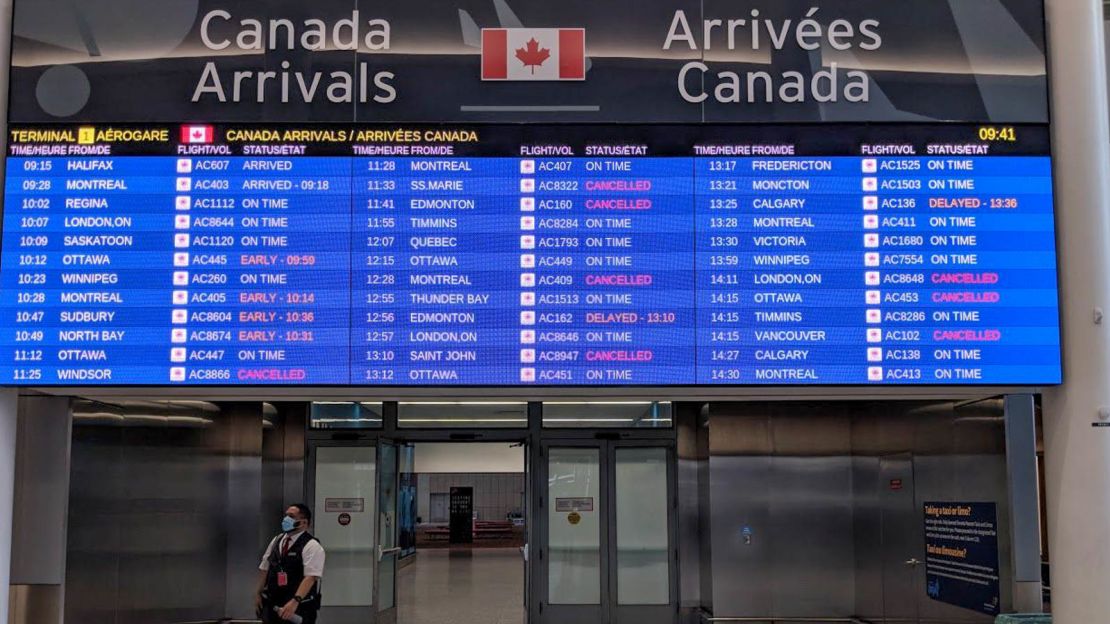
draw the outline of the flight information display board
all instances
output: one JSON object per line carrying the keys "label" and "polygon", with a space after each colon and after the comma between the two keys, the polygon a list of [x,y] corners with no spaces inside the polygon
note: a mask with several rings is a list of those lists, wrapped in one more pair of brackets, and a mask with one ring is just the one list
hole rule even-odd
{"label": "flight information display board", "polygon": [[903,125],[434,125],[222,126],[200,125],[16,126],[10,129],[0,270],[0,383],[22,385],[441,385],[1052,384],[1061,381],[1051,168],[1047,126]]}

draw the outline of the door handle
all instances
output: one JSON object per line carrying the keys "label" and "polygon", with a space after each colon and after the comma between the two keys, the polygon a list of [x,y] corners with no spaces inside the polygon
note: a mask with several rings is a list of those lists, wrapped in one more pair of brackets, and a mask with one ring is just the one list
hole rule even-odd
{"label": "door handle", "polygon": [[903,562],[905,565],[912,566],[916,567],[922,563],[921,561],[915,558],[911,558]]}
{"label": "door handle", "polygon": [[402,549],[399,547],[384,549],[379,544],[377,547],[377,561],[381,562],[384,558],[386,556],[399,554]]}

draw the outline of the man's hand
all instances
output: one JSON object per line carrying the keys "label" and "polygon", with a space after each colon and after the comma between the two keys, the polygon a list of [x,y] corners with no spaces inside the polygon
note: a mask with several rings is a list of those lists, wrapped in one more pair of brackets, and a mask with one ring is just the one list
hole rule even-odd
{"label": "man's hand", "polygon": [[263,608],[262,598],[260,593],[256,592],[254,599],[255,613],[257,617],[262,617],[262,606]]}
{"label": "man's hand", "polygon": [[299,604],[296,600],[291,600],[280,610],[279,617],[283,620],[290,621],[295,614]]}

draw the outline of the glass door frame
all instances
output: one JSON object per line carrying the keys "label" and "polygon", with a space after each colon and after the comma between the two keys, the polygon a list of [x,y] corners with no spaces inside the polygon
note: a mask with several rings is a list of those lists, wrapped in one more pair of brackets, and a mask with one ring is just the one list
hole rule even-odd
{"label": "glass door frame", "polygon": [[[525,542],[531,549],[536,544],[535,533],[536,517],[532,494],[537,490],[533,469],[534,441],[537,437],[531,429],[483,429],[479,430],[453,429],[400,429],[388,426],[382,429],[366,430],[327,430],[309,431],[305,441],[304,493],[306,501],[314,501],[316,494],[316,465],[319,447],[372,447],[376,449],[375,460],[376,474],[374,541],[376,546],[373,561],[372,605],[368,607],[330,607],[346,611],[333,617],[329,612],[329,623],[334,619],[340,624],[391,624],[397,621],[397,575],[402,566],[394,566],[394,604],[391,611],[380,612],[380,564],[377,554],[380,543],[382,444],[393,444],[397,450],[395,461],[399,464],[394,476],[395,505],[399,503],[399,471],[400,449],[405,445],[423,442],[456,443],[521,443],[524,448],[525,461],[522,467],[525,475]],[[521,558],[525,581],[523,589],[522,608],[528,622],[531,601],[530,580],[534,575],[531,556]],[[324,609],[329,609],[325,593],[323,603]],[[394,528],[396,540],[399,527],[395,521]],[[394,517],[399,519],[399,509],[395,509]]]}
{"label": "glass door frame", "polygon": [[[316,482],[319,448],[375,448],[374,463],[375,469],[374,480],[375,488],[373,501],[375,517],[372,523],[373,541],[377,544],[379,530],[378,526],[380,491],[380,479],[378,471],[380,467],[380,450],[377,436],[370,437],[346,434],[328,438],[306,439],[306,447],[304,473],[304,500],[311,504],[315,503],[317,491]],[[328,572],[325,567],[325,580],[321,583],[322,607],[329,622],[335,621],[339,624],[377,624],[377,613],[379,598],[377,594],[378,578],[378,567],[376,559],[371,553],[371,561],[367,562],[372,571],[371,584],[368,590],[371,594],[371,604],[364,606],[329,606],[327,602],[326,577]],[[324,517],[325,510],[321,509],[313,509],[313,529]],[[329,545],[324,544],[325,551]]]}
{"label": "glass door frame", "polygon": [[[525,447],[525,541],[527,548],[522,562],[524,574],[523,606],[526,617],[525,624],[543,622],[546,615],[547,577],[543,555],[547,547],[546,509],[541,505],[548,492],[547,485],[546,446],[595,446],[603,449],[603,463],[616,461],[606,458],[614,447],[664,447],[668,449],[669,516],[671,609],[667,622],[677,622],[679,595],[679,568],[677,564],[678,527],[676,482],[677,462],[676,445],[677,427],[659,428],[544,427],[542,421],[542,399],[522,398],[528,405],[527,425],[518,428],[446,427],[411,428],[398,426],[397,402],[383,401],[383,419],[380,427],[360,429],[305,429],[304,500],[315,501],[316,449],[322,446],[376,446],[382,438],[399,445],[423,442],[494,442],[523,443]],[[603,539],[612,543],[613,552],[606,550],[605,556],[615,558],[615,524],[614,516],[607,516]],[[374,594],[374,606],[352,621],[361,624],[383,624],[377,620],[378,595]],[[611,580],[602,587],[603,597],[617,599],[615,567]],[[607,479],[605,498],[610,499],[615,476],[610,469]],[[378,565],[373,562],[375,585],[370,591],[376,591]],[[619,621],[640,624],[637,620],[622,617]],[[607,618],[620,616],[615,609],[612,614],[602,613]],[[379,531],[375,521],[375,541]],[[337,624],[347,624],[348,620],[344,618]],[[326,593],[322,604],[327,608]]]}
{"label": "glass door frame", "polygon": [[[316,493],[317,462],[320,448],[374,448],[375,478],[373,534],[374,551],[369,565],[372,569],[371,604],[364,607],[328,607],[325,594],[326,580],[322,584],[323,608],[337,613],[328,613],[328,621],[335,620],[343,624],[350,622],[373,624],[394,624],[397,620],[397,578],[400,549],[399,544],[399,475],[401,442],[379,435],[353,435],[346,433],[333,436],[329,439],[317,438],[308,440],[305,470],[305,501],[315,501]],[[392,537],[391,546],[383,548],[382,540],[383,502],[385,498],[383,460],[385,447],[393,447],[392,460]],[[392,605],[382,610],[382,562],[387,556],[393,559]],[[314,519],[323,517],[324,510],[314,510]]]}
{"label": "glass door frame", "polygon": [[[377,483],[376,492],[377,500],[376,505],[374,575],[373,604],[374,622],[378,624],[393,624],[397,622],[397,577],[401,549],[399,545],[399,507],[400,499],[399,490],[400,444],[392,439],[379,436],[376,440],[376,473]],[[387,561],[392,561],[389,607],[383,608],[384,601],[383,592],[384,580],[383,563]],[[387,449],[390,449],[392,467],[388,468],[384,463]],[[386,535],[386,531],[390,532],[388,545],[383,544]],[[383,520],[387,518],[392,518],[388,528]],[[392,505],[384,504],[391,496]],[[387,473],[392,475],[388,483],[386,479]]]}
{"label": "glass door frame", "polygon": [[[657,434],[634,438],[629,433],[601,432],[589,437],[579,432],[572,436],[564,437],[555,434],[560,432],[547,430],[532,456],[533,491],[532,520],[535,528],[532,533],[538,546],[532,548],[532,557],[538,565],[532,565],[530,594],[533,598],[529,621],[544,624],[671,624],[677,621],[679,610],[677,480],[676,444],[673,438]],[[666,605],[619,605],[617,580],[616,461],[617,451],[624,448],[662,448],[666,450],[668,531],[669,601]],[[601,581],[599,605],[550,605],[549,600],[549,506],[555,503],[548,500],[549,457],[551,448],[597,449],[599,453],[599,470],[602,483],[597,504],[600,520],[600,541],[599,560]]]}

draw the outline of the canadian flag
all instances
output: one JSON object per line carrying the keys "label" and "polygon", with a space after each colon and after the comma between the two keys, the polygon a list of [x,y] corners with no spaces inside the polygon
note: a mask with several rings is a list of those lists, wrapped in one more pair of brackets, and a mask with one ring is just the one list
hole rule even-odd
{"label": "canadian flag", "polygon": [[214,142],[214,128],[210,125],[188,125],[181,127],[180,143],[205,144]]}
{"label": "canadian flag", "polygon": [[500,28],[482,30],[481,63],[481,80],[535,80],[548,81],[585,79],[585,31],[581,28]]}

